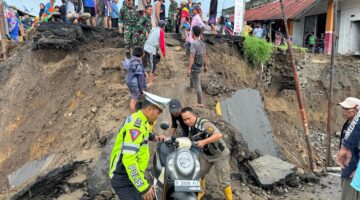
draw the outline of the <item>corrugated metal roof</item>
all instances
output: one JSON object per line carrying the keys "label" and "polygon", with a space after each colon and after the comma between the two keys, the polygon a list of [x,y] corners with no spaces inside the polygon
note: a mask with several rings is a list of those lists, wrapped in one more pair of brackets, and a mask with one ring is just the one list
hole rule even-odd
{"label": "corrugated metal roof", "polygon": [[[282,19],[282,15],[279,1],[275,1],[270,3],[262,5],[262,6],[246,10],[245,15],[245,20],[248,21],[263,20],[278,19]],[[315,3],[316,3],[316,0],[283,0],[285,9],[285,13],[287,17],[287,18],[291,19],[302,13],[303,11],[311,6]]]}

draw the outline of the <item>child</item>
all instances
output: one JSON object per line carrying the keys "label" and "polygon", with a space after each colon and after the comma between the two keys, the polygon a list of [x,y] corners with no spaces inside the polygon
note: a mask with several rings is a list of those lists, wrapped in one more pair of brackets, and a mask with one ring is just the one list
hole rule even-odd
{"label": "child", "polygon": [[141,93],[142,95],[143,91],[146,91],[146,79],[145,74],[144,67],[142,63],[142,58],[144,55],[144,51],[142,47],[136,46],[135,48],[134,46],[133,54],[130,59],[126,59],[123,63],[124,68],[127,70],[126,78],[125,79],[128,87],[131,94],[130,107],[130,112],[133,113],[136,111],[136,104]]}
{"label": "child", "polygon": [[196,107],[203,108],[202,93],[200,78],[201,69],[204,65],[204,72],[208,71],[207,70],[206,59],[206,49],[205,44],[201,39],[200,41],[200,36],[202,29],[198,26],[194,26],[192,30],[193,42],[191,43],[190,52],[189,62],[187,68],[187,74],[190,78],[190,86],[189,88],[191,92],[194,87],[196,89],[197,97],[197,104],[193,105]]}
{"label": "child", "polygon": [[316,42],[316,37],[313,31],[310,35],[309,40],[309,47],[308,47],[311,52],[314,53],[314,49]]}

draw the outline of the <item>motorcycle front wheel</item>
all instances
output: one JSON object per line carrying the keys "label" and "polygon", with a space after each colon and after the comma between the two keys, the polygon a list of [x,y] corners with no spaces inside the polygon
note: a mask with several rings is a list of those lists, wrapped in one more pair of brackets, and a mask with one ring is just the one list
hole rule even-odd
{"label": "motorcycle front wheel", "polygon": [[175,192],[171,194],[171,197],[175,200],[197,200],[197,196],[196,193],[182,192]]}

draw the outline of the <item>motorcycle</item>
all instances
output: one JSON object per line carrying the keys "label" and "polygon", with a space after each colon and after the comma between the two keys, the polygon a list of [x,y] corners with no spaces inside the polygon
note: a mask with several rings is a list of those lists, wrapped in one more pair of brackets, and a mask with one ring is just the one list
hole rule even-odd
{"label": "motorcycle", "polygon": [[197,148],[196,143],[190,141],[190,139],[185,137],[178,138],[172,137],[166,141],[157,143],[156,151],[153,162],[154,170],[154,184],[156,187],[156,200],[167,200],[171,199],[180,200],[197,200],[197,193],[202,191],[200,184],[200,165],[198,155],[200,149]]}

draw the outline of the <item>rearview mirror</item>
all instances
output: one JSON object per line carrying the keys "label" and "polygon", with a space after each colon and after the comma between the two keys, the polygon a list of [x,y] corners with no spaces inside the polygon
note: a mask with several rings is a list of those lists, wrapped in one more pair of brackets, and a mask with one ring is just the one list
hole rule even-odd
{"label": "rearview mirror", "polygon": [[167,121],[163,121],[160,125],[160,127],[162,130],[166,130],[170,128],[168,127],[170,127],[168,122]]}

